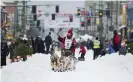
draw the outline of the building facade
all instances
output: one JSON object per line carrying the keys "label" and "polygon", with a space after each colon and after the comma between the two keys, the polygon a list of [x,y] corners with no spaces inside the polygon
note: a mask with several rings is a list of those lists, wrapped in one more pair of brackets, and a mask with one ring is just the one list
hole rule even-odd
{"label": "building facade", "polygon": [[9,39],[13,38],[13,33],[14,21],[14,17],[15,7],[10,7],[7,5],[11,5],[12,6],[16,4],[13,2],[9,2],[3,1],[5,2],[1,2],[4,3],[4,7],[3,5],[2,7],[1,11],[2,9],[1,14],[1,20],[2,34],[2,38],[6,38]]}
{"label": "building facade", "polygon": [[[92,25],[87,27],[90,33],[91,33],[91,31],[96,34],[98,32],[102,31],[100,34],[102,33],[103,35],[103,37],[109,37],[111,34],[108,32],[112,32],[113,30],[117,30],[120,25],[122,24],[122,19],[121,21],[122,17],[122,13],[121,15],[122,11],[122,6],[121,1],[101,1],[103,0],[95,1],[90,1],[88,0],[84,2],[86,3],[85,6],[87,12],[92,12],[91,24]],[[101,19],[100,17],[99,19],[99,10],[102,10],[103,12],[102,21]],[[106,10],[109,10],[110,12],[110,17],[107,17],[106,12]],[[110,35],[108,36],[107,34],[108,34]],[[93,29],[94,28],[96,29]],[[104,36],[105,35],[107,36]]]}
{"label": "building facade", "polygon": [[127,15],[128,25],[129,26],[133,26],[133,1],[132,1],[128,3]]}

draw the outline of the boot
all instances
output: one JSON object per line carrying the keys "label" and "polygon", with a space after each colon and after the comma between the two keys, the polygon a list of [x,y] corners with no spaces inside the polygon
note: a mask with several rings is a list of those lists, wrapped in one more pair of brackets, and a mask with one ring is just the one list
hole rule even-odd
{"label": "boot", "polygon": [[82,57],[78,57],[78,60],[82,59],[80,58]]}
{"label": "boot", "polygon": [[85,61],[85,59],[80,57],[77,59],[80,61]]}
{"label": "boot", "polygon": [[54,68],[51,69],[54,71]]}

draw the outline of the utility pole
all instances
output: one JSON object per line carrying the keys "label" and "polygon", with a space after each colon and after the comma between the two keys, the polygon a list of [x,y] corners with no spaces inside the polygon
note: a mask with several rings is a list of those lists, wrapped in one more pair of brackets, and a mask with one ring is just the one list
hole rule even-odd
{"label": "utility pole", "polygon": [[[111,15],[111,26],[112,28],[112,23],[113,13],[111,9],[111,12],[110,11]],[[112,0],[111,1],[111,8],[112,10],[113,8],[113,4]],[[113,28],[113,30],[114,30],[114,29]]]}
{"label": "utility pole", "polygon": [[[109,19],[107,15],[107,33],[106,31],[107,35],[109,32],[108,20]],[[107,9],[109,9],[109,2],[107,5]],[[110,12],[110,11],[109,10],[109,12]],[[108,37],[109,37],[110,36],[108,36]]]}
{"label": "utility pole", "polygon": [[[100,33],[99,31],[100,35],[100,39],[102,40],[103,32],[103,28],[102,17],[101,17],[99,22],[100,26]],[[102,8],[102,1],[100,0],[99,3],[99,10],[103,9]]]}
{"label": "utility pole", "polygon": [[[14,39],[16,36],[16,32],[19,27],[17,26],[19,26],[18,23],[19,23],[18,16],[18,8],[16,5],[15,9],[14,22]],[[16,1],[15,4],[17,5],[18,3],[18,1]]]}
{"label": "utility pole", "polygon": [[118,1],[116,1],[116,27],[118,30],[118,16],[119,12],[118,7],[119,9]]}
{"label": "utility pole", "polygon": [[[88,30],[87,19],[87,14],[85,14],[85,23],[86,33],[87,35]],[[86,7],[84,11],[87,12],[87,11]]]}
{"label": "utility pole", "polygon": [[24,6],[22,8],[22,13],[21,11],[22,17],[21,15],[22,19],[21,17],[22,23],[22,28],[21,26],[22,30],[22,34],[26,33],[25,32],[25,1],[22,1],[22,3]]}

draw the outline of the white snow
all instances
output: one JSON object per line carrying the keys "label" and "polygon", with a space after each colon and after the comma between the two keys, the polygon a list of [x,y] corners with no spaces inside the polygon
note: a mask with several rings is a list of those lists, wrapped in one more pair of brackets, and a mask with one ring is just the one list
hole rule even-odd
{"label": "white snow", "polygon": [[79,36],[85,41],[89,40],[88,39],[92,40],[93,38],[93,37],[87,34],[83,35],[85,36]]}
{"label": "white snow", "polygon": [[[86,34],[82,36],[80,34],[80,36],[83,42],[84,41],[88,41],[88,38],[90,40],[94,39],[92,38],[94,37],[87,34]],[[76,42],[80,42],[80,38],[78,38],[77,37]]]}
{"label": "white snow", "polygon": [[22,39],[23,40],[28,40],[27,37],[27,35],[25,33],[24,36]]}
{"label": "white snow", "polygon": [[0,2],[0,6],[5,6],[5,5],[1,0]]}
{"label": "white snow", "polygon": [[119,30],[126,27],[127,26],[123,25],[119,27]]}
{"label": "white snow", "polygon": [[[9,64],[1,69],[2,76],[1,79],[2,79],[1,82],[133,82],[133,55],[129,54],[128,54],[125,56],[119,56],[118,53],[112,54],[111,55],[107,54],[106,56],[99,58],[96,60],[92,60],[93,56],[93,51],[89,50],[86,54],[86,61],[82,62],[78,62],[76,66],[76,71],[68,72],[61,72],[63,73],[55,72],[51,71],[50,62],[50,55],[40,54],[36,54],[29,58],[28,59],[26,62],[19,62],[11,64]],[[78,54],[79,50],[78,48],[76,51],[76,57],[77,57],[81,56]],[[60,52],[55,52],[58,54],[60,54]]]}

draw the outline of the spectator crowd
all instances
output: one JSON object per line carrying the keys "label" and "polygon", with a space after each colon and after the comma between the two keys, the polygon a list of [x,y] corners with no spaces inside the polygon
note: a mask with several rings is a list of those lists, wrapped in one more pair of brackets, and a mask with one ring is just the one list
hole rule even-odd
{"label": "spectator crowd", "polygon": [[[72,38],[73,34],[73,29],[70,29],[67,34],[66,37],[60,37],[59,33],[58,36],[58,42],[53,41],[51,37],[51,31],[45,38],[45,40],[44,40],[40,37],[39,36],[35,38],[31,37],[28,39],[23,38],[25,37],[19,37],[18,39],[14,40],[10,40],[2,39],[1,44],[1,66],[5,66],[6,64],[6,60],[7,56],[9,56],[10,62],[18,62],[20,60],[24,61],[28,58],[26,57],[31,55],[30,54],[40,53],[51,54],[54,50],[54,46],[57,42],[57,45],[55,45],[59,48],[61,47],[63,49],[69,48],[72,53],[73,56],[75,56],[75,50],[77,47],[77,45],[80,49],[79,54],[81,54],[81,55],[78,59],[82,61],[85,61],[85,57],[87,50],[86,51],[85,46],[88,50],[92,50],[94,51],[93,60],[97,59],[100,56],[105,56],[107,54],[116,53],[114,52],[119,52],[119,54],[124,54],[124,56],[127,52],[126,41],[121,38],[121,37],[115,29],[114,33],[114,37],[110,40],[106,40],[102,41],[98,38],[100,37],[96,37],[92,39],[88,39],[88,41],[87,42],[80,38],[80,41],[76,42],[75,38]],[[130,37],[132,38],[132,34],[133,35],[132,33]],[[67,42],[67,47],[66,45]],[[70,46],[69,44],[70,42]],[[71,40],[73,41],[70,41]]]}

